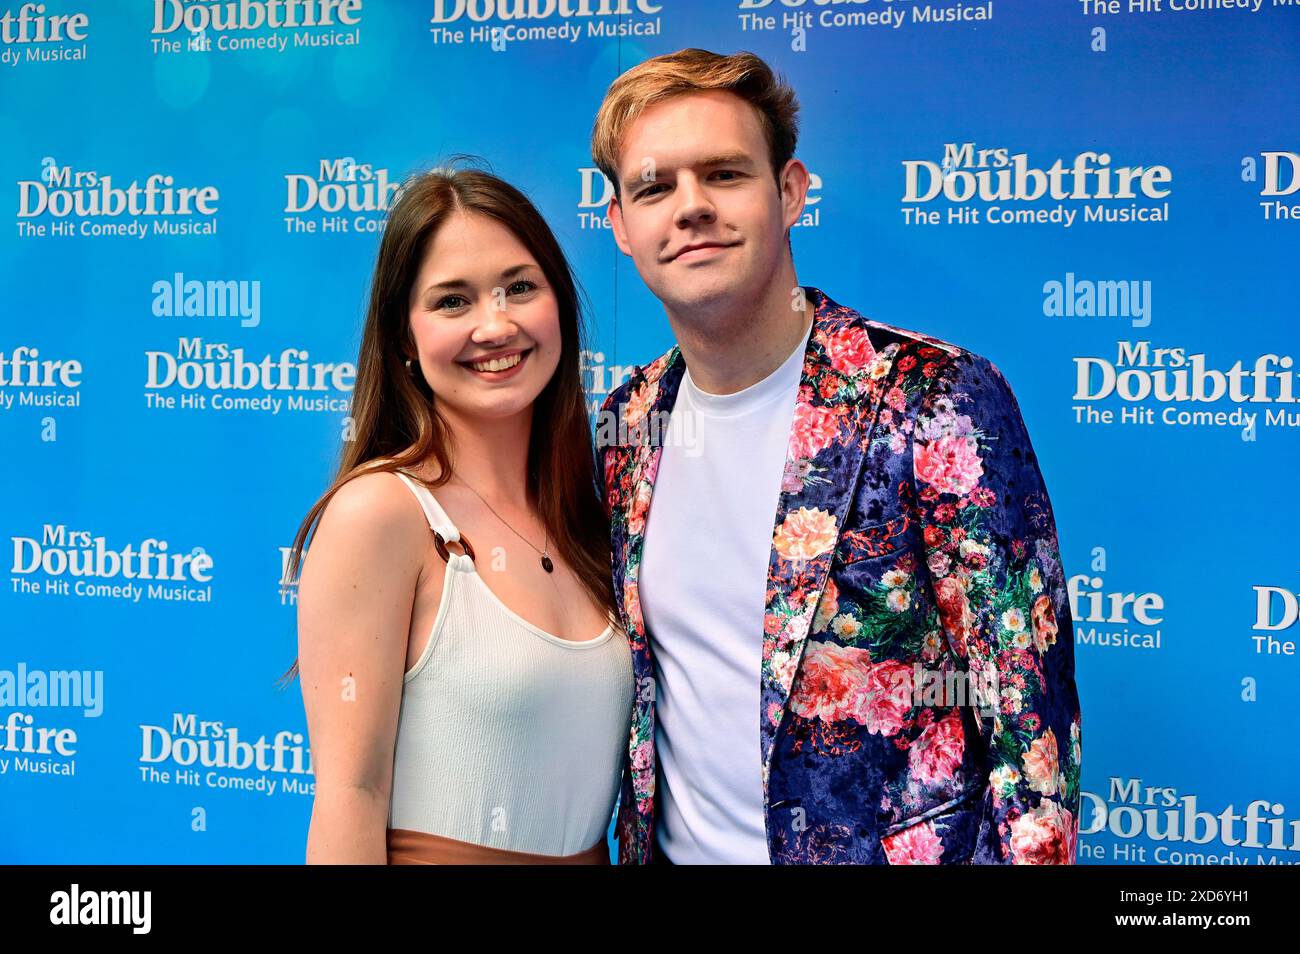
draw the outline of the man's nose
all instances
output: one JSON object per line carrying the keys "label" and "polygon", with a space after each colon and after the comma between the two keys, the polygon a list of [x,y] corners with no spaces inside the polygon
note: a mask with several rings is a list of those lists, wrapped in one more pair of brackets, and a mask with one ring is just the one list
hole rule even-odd
{"label": "man's nose", "polygon": [[695,176],[683,173],[678,179],[676,196],[678,201],[677,218],[678,224],[687,224],[700,219],[707,220],[713,216],[714,209],[705,189]]}

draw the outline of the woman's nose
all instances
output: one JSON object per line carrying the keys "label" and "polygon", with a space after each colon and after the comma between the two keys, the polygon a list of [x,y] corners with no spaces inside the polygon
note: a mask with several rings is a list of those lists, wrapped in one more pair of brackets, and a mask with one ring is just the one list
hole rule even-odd
{"label": "woman's nose", "polygon": [[495,294],[486,297],[479,311],[479,318],[475,330],[476,340],[500,340],[509,338],[513,335],[515,327],[504,298]]}

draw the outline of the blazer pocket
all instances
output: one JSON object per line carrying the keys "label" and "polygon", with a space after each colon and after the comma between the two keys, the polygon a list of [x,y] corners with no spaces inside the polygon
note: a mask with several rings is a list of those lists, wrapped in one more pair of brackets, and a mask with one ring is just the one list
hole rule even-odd
{"label": "blazer pocket", "polygon": [[976,832],[968,829],[977,823],[986,786],[982,783],[970,787],[954,798],[886,827],[879,839],[888,864],[951,864],[968,862],[973,850]]}

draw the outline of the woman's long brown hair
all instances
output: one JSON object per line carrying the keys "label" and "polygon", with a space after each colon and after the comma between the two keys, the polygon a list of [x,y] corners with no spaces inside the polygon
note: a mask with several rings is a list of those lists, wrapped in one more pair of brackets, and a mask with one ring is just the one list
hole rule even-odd
{"label": "woman's long brown hair", "polygon": [[[537,512],[553,545],[612,623],[616,617],[610,562],[608,518],[595,491],[593,448],[586,401],[581,383],[580,356],[584,335],[576,279],[554,235],[534,205],[515,187],[482,169],[442,167],[409,179],[389,213],[376,262],[357,366],[353,398],[354,438],[344,444],[336,478],[301,522],[291,550],[287,580],[296,580],[313,529],[334,493],[359,474],[416,466],[431,460],[438,464],[438,477],[427,485],[434,489],[447,481],[454,469],[451,434],[422,375],[407,371],[406,359],[419,369],[409,324],[409,294],[435,232],[450,215],[464,210],[490,216],[512,231],[532,254],[556,293],[562,337],[559,366],[535,402],[527,460],[527,503]],[[286,685],[299,673],[297,658],[279,682]]]}

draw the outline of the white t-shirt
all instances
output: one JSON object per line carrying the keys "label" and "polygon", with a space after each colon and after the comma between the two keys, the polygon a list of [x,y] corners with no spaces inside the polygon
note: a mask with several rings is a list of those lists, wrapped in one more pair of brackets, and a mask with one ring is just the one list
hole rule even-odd
{"label": "white t-shirt", "polygon": [[686,369],[671,417],[648,517],[639,579],[640,600],[656,665],[656,743],[660,808],[655,829],[659,847],[673,863],[768,864],[760,749],[760,669],[764,628],[766,582],[776,512],[807,338],[806,333],[783,364],[761,381],[735,394],[715,395],[700,391]]}

